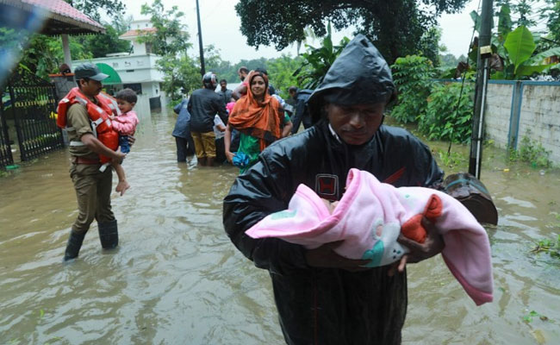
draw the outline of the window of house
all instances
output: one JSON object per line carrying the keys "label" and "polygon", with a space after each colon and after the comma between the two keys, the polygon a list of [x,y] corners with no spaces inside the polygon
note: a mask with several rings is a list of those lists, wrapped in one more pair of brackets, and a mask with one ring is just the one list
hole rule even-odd
{"label": "window of house", "polygon": [[137,95],[143,94],[142,93],[142,87],[141,83],[132,83],[130,84],[124,84],[123,87],[125,88],[129,88],[135,91]]}

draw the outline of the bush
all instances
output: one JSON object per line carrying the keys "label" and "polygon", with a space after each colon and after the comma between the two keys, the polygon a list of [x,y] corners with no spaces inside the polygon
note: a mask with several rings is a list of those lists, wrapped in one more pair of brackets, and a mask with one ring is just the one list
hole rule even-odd
{"label": "bush", "polygon": [[531,140],[530,135],[532,131],[528,130],[525,135],[522,139],[519,145],[519,149],[516,151],[511,151],[509,159],[512,161],[520,161],[525,162],[530,164],[534,167],[539,167],[548,168],[552,166],[552,162],[550,160],[550,151],[548,151],[543,147],[541,143]]}
{"label": "bush", "polygon": [[430,81],[433,76],[435,71],[430,60],[421,56],[412,55],[397,59],[395,63],[391,66],[393,74],[393,79],[398,91],[398,103],[393,108],[390,115],[398,121],[403,123],[414,122],[419,115],[424,113],[426,108],[428,95],[430,94],[432,81]]}
{"label": "bush", "polygon": [[[471,138],[472,126],[471,120],[474,106],[472,97],[473,93],[473,85],[465,83],[461,94],[462,83],[449,83],[435,86],[427,101],[427,106],[425,115],[418,115],[418,129],[431,140],[441,140],[450,141],[456,143],[462,143],[466,142]],[[460,103],[458,101],[460,96]]]}

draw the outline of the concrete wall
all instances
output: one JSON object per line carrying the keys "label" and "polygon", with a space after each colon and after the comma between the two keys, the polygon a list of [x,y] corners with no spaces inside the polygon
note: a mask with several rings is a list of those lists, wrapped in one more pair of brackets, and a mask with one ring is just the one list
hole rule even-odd
{"label": "concrete wall", "polygon": [[508,144],[515,149],[519,149],[519,144],[524,136],[528,136],[533,141],[542,145],[545,150],[550,151],[550,160],[556,164],[560,164],[560,82],[507,81],[491,81],[488,86],[487,102],[485,123],[486,139],[494,140],[496,147],[507,148]]}

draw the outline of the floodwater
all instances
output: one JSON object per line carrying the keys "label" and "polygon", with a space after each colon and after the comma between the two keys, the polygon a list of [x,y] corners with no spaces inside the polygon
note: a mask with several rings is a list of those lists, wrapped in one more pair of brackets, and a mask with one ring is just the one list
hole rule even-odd
{"label": "floodwater", "polygon": [[[123,197],[113,194],[113,208],[119,223],[120,245],[116,251],[101,250],[95,222],[87,235],[78,260],[63,265],[62,258],[71,224],[76,215],[75,195],[68,175],[69,157],[65,149],[52,153],[0,180],[0,344],[283,344],[267,272],[256,268],[237,251],[224,233],[221,220],[221,203],[238,171],[234,167],[198,168],[176,163],[174,141],[170,135],[175,115],[155,114],[141,118],[136,145],[124,164],[132,187]],[[495,286],[494,302],[477,308],[438,257],[409,267],[409,308],[403,335],[403,344],[560,344],[560,261],[544,253],[537,255],[531,253],[536,241],[555,238],[560,231],[560,173],[506,163],[503,151],[486,150],[481,180],[491,192],[500,214],[499,226],[487,228],[492,244]],[[464,171],[464,167],[446,168],[448,173]],[[467,147],[453,147],[453,151],[467,153]],[[434,149],[446,149],[445,145],[434,143]]]}

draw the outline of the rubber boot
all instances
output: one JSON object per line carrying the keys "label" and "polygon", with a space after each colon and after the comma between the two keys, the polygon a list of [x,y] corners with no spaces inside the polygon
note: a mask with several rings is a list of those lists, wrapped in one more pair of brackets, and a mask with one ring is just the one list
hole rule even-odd
{"label": "rubber boot", "polygon": [[98,227],[101,244],[104,249],[110,249],[114,248],[118,246],[118,232],[117,221],[116,219],[112,221],[104,223],[98,223]]}
{"label": "rubber boot", "polygon": [[65,249],[64,261],[67,261],[76,258],[78,255],[84,239],[86,233],[77,233],[72,230],[69,238],[67,244],[66,251]]}

